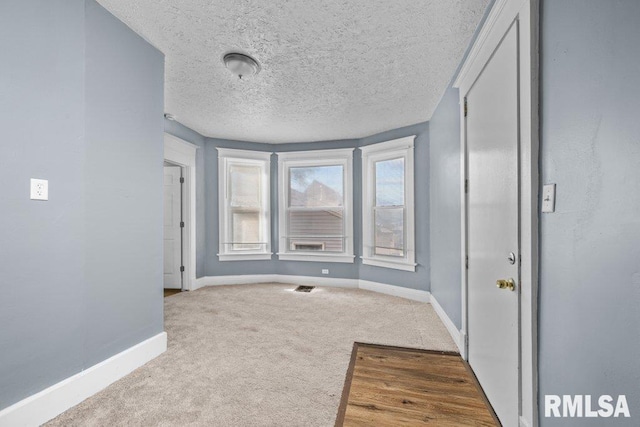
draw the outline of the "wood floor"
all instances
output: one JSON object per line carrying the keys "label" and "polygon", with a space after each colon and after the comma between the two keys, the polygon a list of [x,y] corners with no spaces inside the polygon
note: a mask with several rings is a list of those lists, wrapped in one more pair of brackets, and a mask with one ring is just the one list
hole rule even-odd
{"label": "wood floor", "polygon": [[440,352],[355,343],[335,426],[417,426],[421,425],[438,426],[500,426],[496,417],[470,368],[457,353]]}
{"label": "wood floor", "polygon": [[164,297],[166,297],[174,295],[181,292],[181,290],[179,289],[169,289],[165,288],[164,291]]}

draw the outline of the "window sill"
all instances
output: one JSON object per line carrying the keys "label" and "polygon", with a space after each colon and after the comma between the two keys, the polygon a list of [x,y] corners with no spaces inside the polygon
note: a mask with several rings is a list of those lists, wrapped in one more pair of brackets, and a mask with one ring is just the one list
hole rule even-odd
{"label": "window sill", "polygon": [[277,253],[279,260],[284,261],[299,261],[322,262],[349,263],[354,263],[355,255],[337,254],[322,254],[306,253],[302,254],[284,253]]}
{"label": "window sill", "polygon": [[394,269],[412,272],[415,272],[417,264],[415,263],[399,262],[385,259],[361,257],[363,264],[386,268]]}
{"label": "window sill", "polygon": [[272,253],[263,253],[265,252],[253,253],[250,252],[246,253],[222,254],[217,254],[220,261],[239,261],[262,260],[271,260],[272,256]]}

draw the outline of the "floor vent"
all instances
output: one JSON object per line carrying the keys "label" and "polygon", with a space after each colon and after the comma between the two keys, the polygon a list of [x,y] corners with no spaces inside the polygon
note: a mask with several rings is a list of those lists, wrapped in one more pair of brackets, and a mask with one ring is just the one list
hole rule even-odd
{"label": "floor vent", "polygon": [[299,286],[294,290],[297,292],[303,292],[308,293],[312,291],[315,287],[316,286]]}

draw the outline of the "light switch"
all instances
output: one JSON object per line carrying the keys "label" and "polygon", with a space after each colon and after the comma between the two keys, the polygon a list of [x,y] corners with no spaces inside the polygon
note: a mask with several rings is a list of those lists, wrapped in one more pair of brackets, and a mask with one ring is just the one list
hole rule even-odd
{"label": "light switch", "polygon": [[555,194],[556,184],[547,184],[543,186],[542,199],[542,213],[551,213],[555,211]]}
{"label": "light switch", "polygon": [[44,201],[48,200],[48,180],[38,179],[30,179],[30,196],[31,200],[44,200]]}

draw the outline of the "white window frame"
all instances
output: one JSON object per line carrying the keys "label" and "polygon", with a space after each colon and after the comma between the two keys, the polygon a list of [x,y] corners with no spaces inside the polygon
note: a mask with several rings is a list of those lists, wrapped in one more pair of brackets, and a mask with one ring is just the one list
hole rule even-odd
{"label": "white window frame", "polygon": [[[296,261],[354,263],[353,204],[353,152],[356,148],[324,150],[317,150],[297,152],[284,152],[278,153],[279,230],[279,250],[277,254],[279,260]],[[340,253],[305,252],[299,251],[291,252],[287,244],[287,210],[289,203],[289,170],[293,167],[309,167],[330,166],[343,165],[344,199],[343,207],[344,227],[344,252]]]}
{"label": "white window frame", "polygon": [[[218,230],[219,242],[219,251],[218,255],[219,261],[271,260],[272,255],[271,248],[270,177],[270,161],[272,152],[263,152],[222,148],[217,148],[218,154],[218,185],[219,226]],[[260,167],[263,175],[262,184],[262,234],[261,238],[266,244],[263,250],[253,250],[231,251],[227,243],[231,237],[228,193],[229,185],[229,167],[233,164],[238,164],[256,166]]]}
{"label": "white window frame", "polygon": [[[359,148],[362,152],[362,186],[363,190],[362,205],[363,226],[362,247],[362,264],[414,272],[416,268],[415,257],[415,205],[414,182],[414,143],[415,135],[366,146]],[[389,160],[404,158],[405,172],[404,180],[405,186],[405,215],[404,257],[387,256],[374,254],[375,228],[374,216],[375,194],[375,162]]]}

